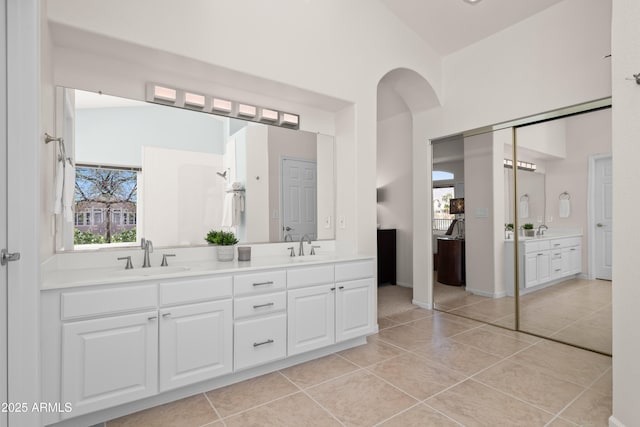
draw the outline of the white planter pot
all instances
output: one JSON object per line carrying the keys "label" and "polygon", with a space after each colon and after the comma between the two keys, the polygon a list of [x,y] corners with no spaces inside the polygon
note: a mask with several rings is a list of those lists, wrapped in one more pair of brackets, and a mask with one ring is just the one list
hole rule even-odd
{"label": "white planter pot", "polygon": [[235,252],[235,247],[234,245],[231,245],[227,246],[218,246],[216,247],[217,255],[217,260],[220,261],[233,261]]}

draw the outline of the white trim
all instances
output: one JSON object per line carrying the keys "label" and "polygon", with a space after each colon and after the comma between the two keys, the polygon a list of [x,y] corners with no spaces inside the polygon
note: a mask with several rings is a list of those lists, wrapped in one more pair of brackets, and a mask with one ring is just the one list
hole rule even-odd
{"label": "white trim", "polygon": [[625,427],[625,425],[612,415],[609,418],[609,427]]}
{"label": "white trim", "polygon": [[[10,265],[8,269],[8,360],[9,368],[8,381],[9,401],[31,403],[39,402],[41,394],[39,328],[40,311],[39,304],[40,291],[39,286],[40,206],[39,169],[40,151],[44,145],[41,132],[40,111],[41,80],[40,71],[40,0],[8,0],[7,15],[7,103],[12,106],[7,112],[8,160],[8,248],[21,253],[21,260]],[[9,425],[16,427],[42,425],[39,412],[9,413]]]}
{"label": "white trim", "polygon": [[431,303],[427,303],[423,302],[413,299],[411,303],[421,308],[428,310],[432,310],[433,308],[433,304]]}
{"label": "white trim", "polygon": [[595,274],[596,256],[595,244],[596,244],[594,229],[595,231],[595,219],[596,215],[595,210],[595,192],[596,180],[595,173],[597,160],[612,159],[612,153],[608,153],[606,154],[600,154],[590,155],[588,159],[588,178],[587,201],[588,208],[587,213],[587,269],[586,274],[589,280],[596,280]]}
{"label": "white trim", "polygon": [[465,290],[470,293],[476,295],[484,297],[493,298],[495,299],[500,298],[507,296],[507,292],[506,291],[496,292],[488,292],[480,290],[471,289],[467,287]]}
{"label": "white trim", "polygon": [[413,285],[408,283],[400,282],[396,281],[396,285],[401,287],[408,288],[413,288]]}

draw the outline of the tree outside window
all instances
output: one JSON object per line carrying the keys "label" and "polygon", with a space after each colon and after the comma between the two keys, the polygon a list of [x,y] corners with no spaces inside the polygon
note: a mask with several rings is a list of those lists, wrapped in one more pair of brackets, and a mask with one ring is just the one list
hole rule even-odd
{"label": "tree outside window", "polygon": [[135,218],[137,199],[137,172],[133,171],[85,166],[77,166],[76,171],[75,202],[75,213],[86,213],[86,221],[77,221],[74,230],[74,244],[94,244],[120,242],[136,242],[135,221],[122,221],[121,217]]}

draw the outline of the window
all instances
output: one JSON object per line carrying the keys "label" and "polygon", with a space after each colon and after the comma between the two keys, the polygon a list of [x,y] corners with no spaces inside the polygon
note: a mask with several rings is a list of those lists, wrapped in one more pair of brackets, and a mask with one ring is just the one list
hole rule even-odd
{"label": "window", "polygon": [[453,219],[455,219],[455,215],[449,214],[449,200],[455,197],[454,187],[450,186],[445,187],[433,188],[432,192],[433,214],[433,222],[432,226],[433,230],[447,230]]}
{"label": "window", "polygon": [[444,171],[433,171],[432,174],[432,181],[434,181],[453,180],[455,176],[454,175],[453,173]]}
{"label": "window", "polygon": [[107,244],[136,241],[136,220],[138,171],[126,169],[98,167],[86,165],[77,165],[76,172],[75,211],[76,211],[74,235],[74,245]]}

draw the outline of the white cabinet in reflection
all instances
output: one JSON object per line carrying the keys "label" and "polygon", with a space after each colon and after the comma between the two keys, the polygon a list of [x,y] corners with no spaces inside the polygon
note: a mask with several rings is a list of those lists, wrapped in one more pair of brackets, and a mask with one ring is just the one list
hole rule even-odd
{"label": "white cabinet in reflection", "polygon": [[[575,277],[582,272],[582,235],[574,235],[566,237],[547,237],[519,240],[519,259],[518,264],[520,295],[549,286],[557,284]],[[506,240],[505,244],[504,259],[504,273],[507,291],[508,295],[513,296],[515,291],[514,282],[514,268],[513,240]]]}

